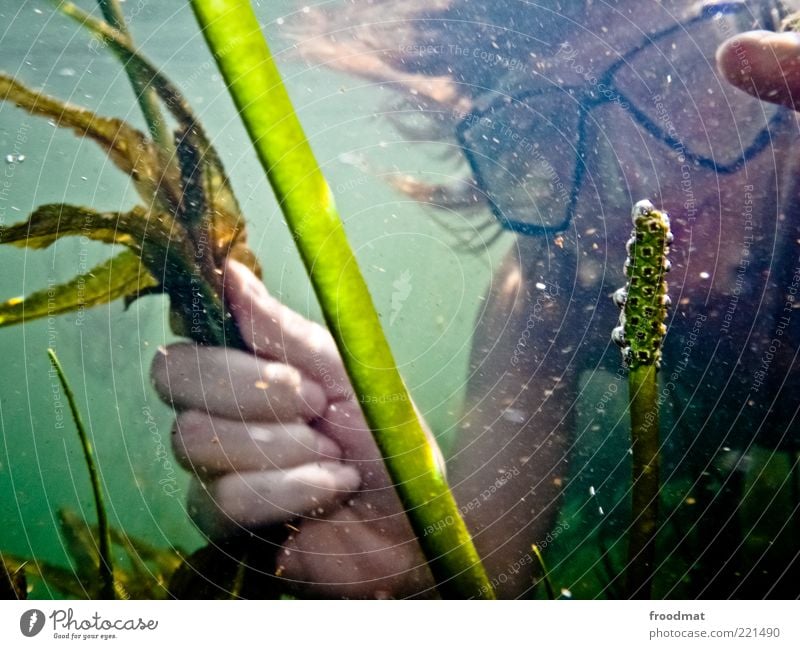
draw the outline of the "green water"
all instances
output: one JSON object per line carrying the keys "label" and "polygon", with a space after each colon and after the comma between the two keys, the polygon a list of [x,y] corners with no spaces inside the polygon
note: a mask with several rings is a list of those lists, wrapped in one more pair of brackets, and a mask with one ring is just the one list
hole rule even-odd
{"label": "green water", "polygon": [[[79,443],[46,357],[46,347],[55,347],[77,394],[95,448],[112,525],[159,546],[193,550],[203,543],[184,510],[187,475],[174,464],[169,448],[172,412],[157,399],[147,377],[155,349],[171,341],[164,299],[147,296],[125,311],[120,303],[0,330],[0,348],[4,370],[0,386],[0,422],[4,439],[0,459],[0,549],[68,566],[69,560],[57,530],[56,512],[64,506],[78,511],[86,520],[95,521],[92,497]],[[476,254],[466,253],[426,210],[388,187],[382,177],[386,172],[417,173],[441,168],[442,164],[409,145],[380,115],[390,97],[386,89],[315,68],[298,59],[276,20],[296,4],[282,0],[257,7],[302,121],[331,185],[403,374],[421,410],[446,445],[461,406],[471,332],[491,271],[505,249],[504,240]],[[182,3],[128,3],[124,4],[135,42],[186,94],[220,153],[248,221],[249,241],[263,263],[266,285],[287,304],[313,318],[320,315],[282,218],[190,12]],[[120,117],[144,128],[127,79],[113,56],[71,21],[54,13],[46,3],[25,2],[17,9],[0,9],[2,68],[30,86],[108,116]],[[127,210],[138,202],[129,180],[112,166],[97,146],[7,105],[0,105],[0,154],[25,156],[24,162],[4,164],[5,182],[0,208],[3,225],[20,221],[39,204],[66,202],[106,210]],[[0,295],[5,298],[24,294],[83,272],[109,255],[108,247],[66,238],[45,251],[1,249]],[[37,587],[32,596],[55,595]],[[92,11],[92,1],[80,5]]]}

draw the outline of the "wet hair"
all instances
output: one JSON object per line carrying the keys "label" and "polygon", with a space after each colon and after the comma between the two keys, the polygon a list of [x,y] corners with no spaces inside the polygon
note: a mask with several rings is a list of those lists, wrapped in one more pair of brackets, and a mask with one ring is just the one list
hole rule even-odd
{"label": "wet hair", "polygon": [[[395,105],[388,112],[396,128],[411,139],[454,143],[455,130],[461,115],[470,110],[473,100],[496,87],[498,76],[512,71],[515,66],[529,66],[535,58],[555,53],[552,35],[563,29],[565,22],[578,21],[591,0],[530,1],[519,0],[348,0],[303,14],[303,26],[295,26],[293,35],[303,55],[330,67],[390,86],[396,91]],[[411,177],[394,177],[392,183],[410,197],[448,212],[480,215],[484,222],[473,221],[467,229],[475,233],[474,228],[497,230],[491,237],[502,233],[493,218],[487,217],[485,200],[468,173],[461,180],[449,185],[431,185]],[[536,35],[550,35],[547,43]],[[459,155],[456,146],[450,148],[452,155]]]}

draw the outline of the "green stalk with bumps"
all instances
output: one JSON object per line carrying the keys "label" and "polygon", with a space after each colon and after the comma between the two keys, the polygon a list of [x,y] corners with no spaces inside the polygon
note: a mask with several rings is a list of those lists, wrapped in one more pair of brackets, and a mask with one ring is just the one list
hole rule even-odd
{"label": "green stalk with bumps", "polygon": [[640,201],[634,206],[632,214],[634,228],[627,245],[628,257],[625,264],[625,273],[628,278],[627,286],[615,292],[614,300],[622,310],[619,323],[612,333],[613,340],[622,347],[624,361],[629,370],[629,406],[631,422],[632,471],[632,524],[629,540],[626,586],[629,597],[648,599],[651,595],[655,558],[655,539],[657,530],[660,485],[659,470],[659,411],[657,373],[661,359],[661,348],[666,329],[667,308],[670,303],[664,278],[670,267],[667,255],[672,238],[668,215],[658,210],[648,201]]}

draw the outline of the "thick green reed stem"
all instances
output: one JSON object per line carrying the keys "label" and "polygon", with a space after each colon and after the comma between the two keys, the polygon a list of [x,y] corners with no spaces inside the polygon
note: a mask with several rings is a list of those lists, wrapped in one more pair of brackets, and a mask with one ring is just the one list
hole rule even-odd
{"label": "thick green reed stem", "polygon": [[622,309],[619,325],[611,336],[623,349],[624,360],[629,369],[629,404],[631,424],[632,466],[632,525],[630,534],[626,583],[628,597],[650,599],[656,558],[656,539],[660,485],[659,470],[659,411],[657,373],[661,358],[661,346],[666,330],[665,323],[669,301],[664,276],[670,266],[666,256],[672,239],[668,215],[655,209],[649,201],[641,201],[634,206],[632,215],[634,227],[628,246],[628,258],[625,265],[625,272],[629,279],[626,287],[615,294],[615,300]]}
{"label": "thick green reed stem", "polygon": [[301,128],[250,3],[246,0],[192,0],[191,4],[260,159],[297,244],[328,325],[336,341],[357,396],[443,597],[493,597],[493,590],[432,449],[393,358],[371,298],[346,237],[330,191]]}
{"label": "thick green reed stem", "polygon": [[110,534],[99,475],[94,459],[93,449],[78,409],[75,397],[58,358],[54,350],[49,348],[47,352],[50,361],[58,377],[63,389],[78,433],[89,474],[94,498],[98,524],[99,546],[98,551],[99,557],[100,597],[104,599],[115,599],[115,594],[111,548]]}

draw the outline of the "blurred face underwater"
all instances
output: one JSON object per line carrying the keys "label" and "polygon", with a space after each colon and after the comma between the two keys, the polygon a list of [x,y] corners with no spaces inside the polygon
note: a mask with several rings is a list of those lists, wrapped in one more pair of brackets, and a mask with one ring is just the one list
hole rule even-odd
{"label": "blurred face underwater", "polygon": [[[771,450],[797,450],[800,444],[793,420],[800,403],[800,375],[793,360],[800,341],[800,324],[795,297],[800,268],[797,175],[797,128],[794,112],[758,100],[728,84],[716,68],[717,47],[745,29],[778,30],[786,8],[776,3],[643,3],[594,3],[577,26],[566,18],[530,65],[498,70],[497,85],[458,110],[457,136],[475,181],[500,226],[519,235],[497,274],[474,341],[470,395],[483,424],[491,429],[491,442],[478,432],[467,432],[458,445],[491,458],[501,444],[508,445],[497,457],[497,466],[514,466],[522,453],[532,461],[523,468],[536,487],[525,495],[529,510],[515,512],[510,488],[499,498],[509,506],[510,532],[542,537],[555,520],[554,504],[567,477],[567,456],[578,467],[572,431],[615,428],[605,404],[592,410],[583,402],[600,403],[589,387],[578,393],[580,379],[594,381],[599,393],[616,394],[621,380],[619,351],[609,342],[618,315],[609,296],[626,283],[623,274],[631,205],[645,197],[670,214],[674,235],[669,278],[670,309],[659,396],[665,472],[690,477],[689,502],[714,501],[719,481],[735,493],[748,464],[728,456],[744,457],[756,444]],[[717,546],[744,540],[735,515],[722,512],[688,527],[707,551],[697,575],[708,577],[705,596],[729,594],[733,587],[731,551]],[[733,51],[744,75],[752,64],[734,40]],[[495,518],[483,509],[475,514],[479,525],[491,525]],[[730,498],[733,508],[742,507],[742,491]],[[490,400],[501,409],[488,412]]]}

